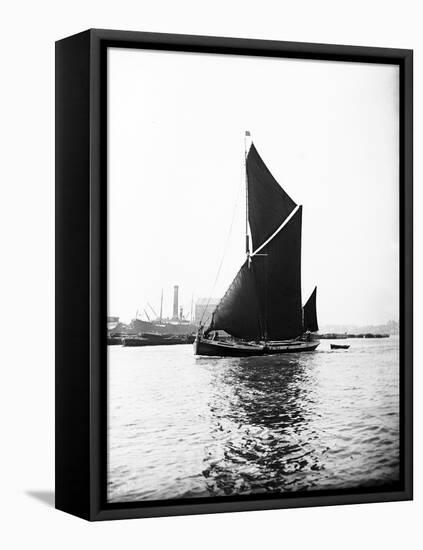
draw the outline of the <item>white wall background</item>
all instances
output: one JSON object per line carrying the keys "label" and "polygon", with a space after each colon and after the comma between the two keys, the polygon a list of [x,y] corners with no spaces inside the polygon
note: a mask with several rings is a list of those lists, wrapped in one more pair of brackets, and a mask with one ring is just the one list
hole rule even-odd
{"label": "white wall background", "polygon": [[[423,225],[419,210],[422,204],[420,151],[423,145],[421,129],[423,81],[422,61],[423,37],[421,31],[422,9],[417,1],[359,0],[352,2],[324,0],[271,1],[195,0],[118,1],[102,0],[64,2],[19,0],[1,6],[0,183],[2,191],[0,205],[0,317],[1,351],[0,416],[1,442],[0,465],[0,544],[5,548],[88,548],[91,544],[101,548],[262,548],[337,549],[418,547],[421,534],[423,475],[422,423],[423,412],[422,399],[416,399],[415,501],[411,502],[177,518],[143,520],[90,524],[54,510],[42,501],[50,500],[53,487],[54,443],[54,161],[54,40],[90,27],[233,36],[301,41],[415,48],[415,198],[416,282],[422,279],[421,241]],[[422,385],[421,365],[422,351],[417,346],[415,358],[416,397],[420,394]],[[417,307],[422,301],[421,287],[416,284],[415,301]],[[423,330],[421,317],[416,313],[416,336]],[[33,329],[22,331],[22,325]]]}

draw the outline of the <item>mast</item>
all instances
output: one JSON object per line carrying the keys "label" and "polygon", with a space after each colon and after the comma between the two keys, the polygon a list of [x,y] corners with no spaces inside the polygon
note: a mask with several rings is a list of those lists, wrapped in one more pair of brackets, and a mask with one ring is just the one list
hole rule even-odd
{"label": "mast", "polygon": [[162,323],[162,317],[163,301],[163,289],[161,290],[161,294],[160,311],[160,323]]}
{"label": "mast", "polygon": [[245,175],[246,201],[246,209],[245,226],[246,248],[246,254],[248,260],[250,257],[249,234],[248,233],[248,181],[247,158],[247,138],[251,135],[249,131],[245,131],[244,140],[244,149],[245,157],[244,155]]}
{"label": "mast", "polygon": [[193,321],[193,295],[192,293],[191,304],[190,318],[191,324]]}
{"label": "mast", "polygon": [[148,304],[147,302],[148,307],[149,307],[153,314],[156,318],[156,320],[158,316],[157,315],[157,314],[154,309],[149,302]]}

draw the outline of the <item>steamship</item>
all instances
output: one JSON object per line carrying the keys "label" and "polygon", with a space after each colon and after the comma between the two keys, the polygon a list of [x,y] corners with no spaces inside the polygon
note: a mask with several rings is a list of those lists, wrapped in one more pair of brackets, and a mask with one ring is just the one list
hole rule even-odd
{"label": "steamship", "polygon": [[148,305],[156,317],[155,320],[151,320],[147,310],[143,310],[148,320],[148,321],[136,318],[130,324],[129,328],[131,333],[122,338],[122,344],[127,347],[155,346],[160,345],[192,344],[195,339],[196,326],[183,318],[183,310],[179,306],[179,285],[174,285],[173,308],[173,315],[171,319],[164,319],[162,314],[163,308],[163,291],[161,296],[160,311],[160,315],[157,314],[149,303]]}
{"label": "steamship", "polygon": [[[246,241],[246,259],[226,292],[215,309],[208,327],[200,325],[194,345],[195,355],[218,356],[251,356],[292,352],[312,352],[320,345],[312,333],[318,330],[316,307],[317,288],[314,289],[306,304],[302,307],[301,288],[301,240],[302,208],[282,188],[270,172],[252,142],[248,150],[245,142],[246,221],[245,227]],[[230,336],[221,339],[221,331]],[[246,131],[246,139],[251,135]]]}

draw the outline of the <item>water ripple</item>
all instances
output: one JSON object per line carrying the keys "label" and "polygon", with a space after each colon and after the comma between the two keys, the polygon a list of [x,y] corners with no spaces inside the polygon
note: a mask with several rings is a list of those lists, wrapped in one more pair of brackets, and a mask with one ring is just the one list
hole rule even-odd
{"label": "water ripple", "polygon": [[398,339],[353,340],[349,352],[329,352],[329,341],[323,342],[316,353],[236,359],[194,358],[191,346],[140,348],[110,347],[108,369],[109,392],[108,431],[108,497],[111,502],[286,492],[381,485],[397,480],[399,475],[399,365]]}

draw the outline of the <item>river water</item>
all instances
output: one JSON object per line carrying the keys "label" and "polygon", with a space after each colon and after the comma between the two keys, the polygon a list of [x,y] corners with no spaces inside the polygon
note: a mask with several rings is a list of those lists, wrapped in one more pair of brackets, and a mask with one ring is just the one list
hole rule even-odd
{"label": "river water", "polygon": [[353,339],[341,341],[351,346],[348,351],[330,351],[330,340],[323,340],[315,352],[251,358],[194,358],[192,345],[128,348],[112,345],[108,349],[108,501],[113,502],[218,496],[349,488],[388,484],[399,479],[399,345],[397,336],[386,339]]}

